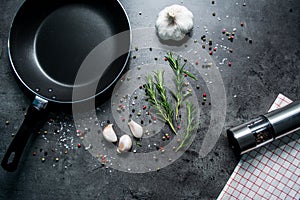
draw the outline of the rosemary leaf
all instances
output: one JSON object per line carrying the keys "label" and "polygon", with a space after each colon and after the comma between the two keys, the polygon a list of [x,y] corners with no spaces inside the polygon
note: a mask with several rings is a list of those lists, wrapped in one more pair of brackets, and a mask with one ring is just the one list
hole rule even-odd
{"label": "rosemary leaf", "polygon": [[145,86],[146,95],[147,95],[149,99],[148,100],[156,111],[160,118],[161,118],[167,122],[167,123],[175,134],[177,134],[177,133],[172,122],[173,115],[173,111],[172,107],[168,101],[167,92],[164,85],[164,80],[163,76],[164,72],[163,70],[158,70],[154,75],[155,83],[153,80],[152,76],[150,75],[147,76],[147,83]]}
{"label": "rosemary leaf", "polygon": [[187,126],[181,142],[177,149],[176,148],[176,152],[185,147],[189,145],[190,143],[190,138],[192,137],[193,131],[194,131],[198,128],[199,124],[199,122],[195,121],[195,114],[196,116],[195,110],[192,104],[188,102],[186,102],[187,116]]}
{"label": "rosemary leaf", "polygon": [[185,74],[195,80],[197,80],[197,78],[191,73],[185,70],[184,71],[185,63],[184,63],[181,67],[179,55],[176,60],[175,57],[174,59],[172,52],[170,52],[164,57],[168,60],[169,64],[169,65],[172,69],[175,75],[174,81],[176,85],[176,92],[172,92],[172,93],[176,100],[175,107],[175,117],[176,121],[178,120],[179,112],[180,105],[181,105],[183,101],[187,96],[191,94],[191,92],[183,93],[184,81],[184,76]]}

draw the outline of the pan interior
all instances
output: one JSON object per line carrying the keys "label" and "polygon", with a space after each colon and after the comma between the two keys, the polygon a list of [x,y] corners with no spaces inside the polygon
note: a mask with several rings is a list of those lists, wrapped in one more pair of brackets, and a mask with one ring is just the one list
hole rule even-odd
{"label": "pan interior", "polygon": [[[29,89],[33,92],[49,100],[61,102],[70,102],[79,101],[91,98],[91,96],[82,96],[81,99],[72,99],[72,89],[80,87],[84,89],[95,80],[100,80],[95,95],[99,94],[106,90],[117,78],[123,70],[128,59],[128,53],[119,57],[110,65],[103,69],[104,74],[100,77],[93,73],[88,73],[85,79],[81,79],[74,84],[79,68],[84,60],[94,48],[102,42],[121,32],[130,31],[129,23],[125,12],[118,1],[104,0],[100,1],[88,0],[26,0],[19,10],[15,17],[11,28],[9,42],[9,52],[13,68],[21,82]],[[113,41],[111,47],[113,53],[121,41]],[[128,52],[130,47],[130,35],[129,33],[125,43],[128,44]],[[104,55],[99,54],[99,58]]]}
{"label": "pan interior", "polygon": [[49,76],[60,83],[69,85],[73,85],[78,70],[82,62],[91,50],[99,43],[113,35],[114,31],[110,24],[112,24],[105,12],[100,12],[88,6],[77,4],[71,4],[58,9],[53,12],[44,20],[36,34],[36,54],[39,64],[44,72]]}

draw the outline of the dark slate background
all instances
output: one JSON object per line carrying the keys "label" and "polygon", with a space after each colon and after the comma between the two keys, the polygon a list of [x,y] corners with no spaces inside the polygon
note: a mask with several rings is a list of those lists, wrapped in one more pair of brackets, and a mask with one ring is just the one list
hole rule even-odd
{"label": "dark slate background", "polygon": [[[77,149],[62,156],[59,162],[54,162],[55,152],[51,152],[50,146],[55,148],[58,135],[47,134],[48,144],[40,133],[30,143],[18,171],[14,173],[8,173],[0,168],[0,199],[215,199],[223,188],[238,161],[227,144],[226,129],[264,113],[269,107],[278,94],[282,93],[292,99],[300,99],[300,3],[295,0],[284,1],[276,0],[271,1],[263,0],[245,1],[247,0],[222,1],[216,0],[214,5],[210,0],[201,1],[197,0],[173,1],[169,0],[121,0],[128,14],[132,28],[153,27],[158,13],[164,7],[175,3],[182,4],[189,8],[193,13],[195,18],[195,27],[199,27],[194,32],[192,37],[200,42],[200,37],[205,34],[215,42],[221,44],[227,44],[232,47],[234,53],[222,52],[216,52],[213,57],[218,66],[221,57],[226,57],[233,62],[231,68],[226,65],[220,66],[227,97],[227,108],[226,121],[222,134],[213,150],[204,158],[199,158],[197,149],[202,144],[196,143],[179,159],[167,167],[159,171],[142,174],[131,174],[105,168],[83,148]],[[0,7],[0,128],[1,132],[0,149],[1,160],[12,139],[12,133],[16,132],[22,121],[27,108],[31,101],[24,89],[20,88],[10,67],[7,49],[7,40],[10,24],[16,11],[23,1],[17,0],[0,0]],[[54,107],[51,111],[50,118],[72,125],[72,116],[66,111]],[[231,30],[236,27],[238,29],[236,39],[233,43],[220,39],[225,36],[220,32],[224,28]],[[40,162],[41,155],[46,149],[50,152],[45,163]],[[43,131],[50,129],[46,122]],[[38,156],[31,156],[34,151],[38,152]],[[98,106],[109,105],[106,101]],[[245,40],[251,38],[252,44]],[[239,26],[242,21],[245,27]],[[80,140],[74,137],[75,143]],[[206,27],[210,33],[204,32]],[[214,11],[217,16],[211,16]]]}

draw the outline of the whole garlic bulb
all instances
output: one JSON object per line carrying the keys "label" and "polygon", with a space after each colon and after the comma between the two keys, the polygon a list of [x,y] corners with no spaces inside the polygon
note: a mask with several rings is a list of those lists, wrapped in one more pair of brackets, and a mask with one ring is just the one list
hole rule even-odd
{"label": "whole garlic bulb", "polygon": [[183,39],[188,32],[193,28],[193,15],[191,11],[190,11],[185,7],[180,5],[174,4],[174,5],[167,7],[160,11],[156,22],[156,26],[159,37],[164,40],[174,40],[178,41]]}
{"label": "whole garlic bulb", "polygon": [[124,135],[122,136],[121,136],[119,140],[119,144],[117,150],[118,153],[126,152],[130,150],[132,146],[132,141],[129,135]]}

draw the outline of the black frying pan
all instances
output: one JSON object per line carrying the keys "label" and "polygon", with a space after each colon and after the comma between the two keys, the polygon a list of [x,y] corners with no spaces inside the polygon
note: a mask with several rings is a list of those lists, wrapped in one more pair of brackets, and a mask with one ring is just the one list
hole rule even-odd
{"label": "black frying pan", "polygon": [[[12,24],[9,36],[9,55],[12,67],[16,75],[23,85],[36,96],[31,106],[27,109],[27,114],[24,121],[9,147],[1,163],[2,167],[8,171],[12,171],[16,170],[20,158],[37,120],[40,118],[48,102],[61,103],[75,103],[85,101],[103,93],[116,81],[123,71],[128,60],[131,40],[131,31],[127,15],[120,3],[116,0],[26,0],[19,9]],[[112,38],[108,49],[116,59],[106,67],[99,63],[99,67],[105,67],[102,71],[100,78],[97,73],[92,73],[95,77],[87,76],[76,82],[77,73],[86,58],[94,48],[108,39]],[[97,86],[94,93],[84,93],[76,96],[72,95],[74,88],[78,91],[85,91],[94,86],[96,80]],[[122,55],[117,55],[120,44],[125,45],[128,50]],[[97,62],[101,62],[101,58],[107,55],[96,50],[98,60]],[[111,37],[117,34],[124,33],[121,37]]]}

